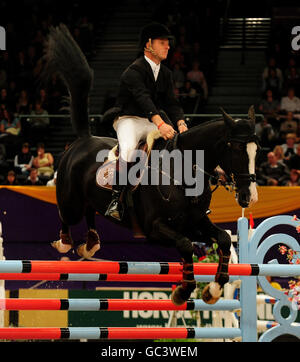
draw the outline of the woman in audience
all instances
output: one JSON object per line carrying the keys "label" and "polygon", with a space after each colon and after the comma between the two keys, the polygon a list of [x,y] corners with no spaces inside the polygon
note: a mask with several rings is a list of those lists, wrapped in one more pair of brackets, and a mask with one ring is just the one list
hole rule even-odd
{"label": "woman in audience", "polygon": [[34,158],[33,162],[33,166],[37,169],[38,173],[38,176],[43,176],[48,177],[50,178],[54,173],[53,162],[54,164],[54,159],[51,153],[46,153],[45,150],[44,144],[40,143],[37,146],[37,157]]}

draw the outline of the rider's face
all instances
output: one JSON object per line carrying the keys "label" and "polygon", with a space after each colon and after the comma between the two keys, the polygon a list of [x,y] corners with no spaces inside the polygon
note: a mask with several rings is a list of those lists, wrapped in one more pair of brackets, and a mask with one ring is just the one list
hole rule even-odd
{"label": "rider's face", "polygon": [[154,51],[156,56],[159,60],[160,61],[164,60],[167,58],[168,52],[170,48],[169,41],[168,39],[154,39],[152,42],[152,47]]}

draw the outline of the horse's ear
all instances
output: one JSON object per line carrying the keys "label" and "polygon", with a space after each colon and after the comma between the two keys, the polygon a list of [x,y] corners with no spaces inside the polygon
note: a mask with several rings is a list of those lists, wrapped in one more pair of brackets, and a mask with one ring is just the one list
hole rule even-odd
{"label": "horse's ear", "polygon": [[249,107],[248,114],[248,118],[255,124],[256,119],[255,116],[255,112],[254,105],[252,105]]}
{"label": "horse's ear", "polygon": [[226,113],[224,109],[221,107],[220,106],[220,110],[223,115],[224,120],[226,124],[230,127],[232,127],[234,124],[234,120],[230,115]]}

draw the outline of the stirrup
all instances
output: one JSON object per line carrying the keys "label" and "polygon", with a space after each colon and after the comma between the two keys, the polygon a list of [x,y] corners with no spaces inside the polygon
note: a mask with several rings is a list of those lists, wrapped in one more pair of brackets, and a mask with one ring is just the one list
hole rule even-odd
{"label": "stirrup", "polygon": [[105,216],[109,216],[114,218],[120,221],[122,220],[124,211],[123,208],[123,206],[119,200],[119,195],[115,195],[115,196],[108,207],[107,212],[106,210]]}

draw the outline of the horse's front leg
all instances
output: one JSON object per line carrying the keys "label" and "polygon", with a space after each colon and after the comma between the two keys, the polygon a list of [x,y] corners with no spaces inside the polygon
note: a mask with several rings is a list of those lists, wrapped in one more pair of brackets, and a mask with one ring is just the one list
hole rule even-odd
{"label": "horse's front leg", "polygon": [[202,294],[202,298],[205,302],[209,304],[213,304],[217,302],[221,295],[223,287],[229,280],[228,266],[231,254],[230,250],[231,244],[231,239],[228,233],[224,230],[213,224],[207,216],[201,220],[201,230],[204,234],[210,238],[212,242],[216,242],[218,246],[217,252],[219,256],[219,261],[216,275],[215,276],[215,281],[208,284],[204,289]]}
{"label": "horse's front leg", "polygon": [[194,278],[193,257],[193,246],[191,240],[174,230],[169,226],[163,222],[159,217],[153,222],[153,226],[151,234],[151,238],[158,239],[165,239],[170,245],[170,241],[176,247],[181,256],[183,263],[183,268],[182,275],[183,277],[182,284],[178,286],[172,293],[171,299],[175,305],[182,305],[189,299],[191,294],[196,287],[196,282]]}

